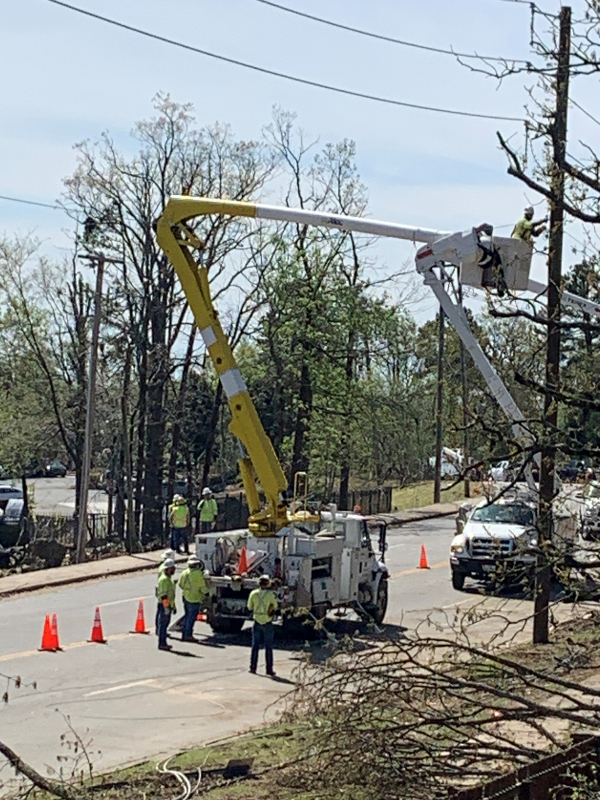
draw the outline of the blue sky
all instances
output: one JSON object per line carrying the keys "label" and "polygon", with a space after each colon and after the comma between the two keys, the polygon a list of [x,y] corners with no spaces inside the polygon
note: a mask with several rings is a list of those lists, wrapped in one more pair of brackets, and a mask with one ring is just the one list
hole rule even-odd
{"label": "blue sky", "polygon": [[[152,97],[159,91],[169,92],[176,101],[194,103],[199,123],[228,122],[239,137],[258,137],[275,104],[295,112],[307,135],[324,143],[348,137],[357,141],[359,170],[370,191],[370,211],[373,217],[446,230],[467,228],[484,220],[507,226],[518,218],[525,202],[538,200],[507,174],[505,159],[497,147],[496,130],[521,137],[522,127],[517,123],[462,118],[389,106],[334,94],[247,71],[118,30],[41,0],[4,3],[0,42],[3,79],[0,92],[4,123],[0,135],[0,194],[51,202],[61,194],[63,177],[75,169],[74,143],[107,131],[126,149],[134,122],[152,114]],[[371,40],[290,15],[250,0],[74,0],[73,4],[174,39],[269,68],[315,80],[410,102],[519,117],[527,100],[528,77],[513,78],[498,86],[493,80],[470,72],[450,57]],[[497,0],[279,0],[285,5],[361,28],[429,45],[524,58],[529,58],[529,5]],[[69,220],[58,212],[0,201],[0,232],[34,231],[43,239],[46,252],[60,254],[68,244]],[[574,108],[570,125],[570,139],[597,138],[597,128]],[[381,245],[381,255],[389,264],[412,257],[410,245]],[[582,104],[597,95],[597,79],[573,86],[573,97]],[[558,10],[558,0],[539,1],[548,12]],[[540,265],[534,277],[543,278]]]}

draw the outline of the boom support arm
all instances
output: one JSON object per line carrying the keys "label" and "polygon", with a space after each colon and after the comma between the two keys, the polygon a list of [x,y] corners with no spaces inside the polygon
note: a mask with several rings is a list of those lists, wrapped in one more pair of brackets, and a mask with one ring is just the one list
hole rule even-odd
{"label": "boom support arm", "polygon": [[[170,200],[157,224],[157,238],[159,244],[174,266],[207,349],[221,381],[232,416],[229,429],[243,444],[248,455],[240,459],[239,463],[250,511],[249,529],[259,535],[273,535],[287,524],[287,508],[281,497],[287,488],[287,480],[270,440],[267,436],[240,372],[231,348],[212,303],[207,272],[201,261],[196,263],[191,252],[192,248],[202,251],[203,244],[182,221],[200,213],[197,200],[175,198]],[[257,476],[267,499],[267,508],[262,510],[255,481]],[[228,203],[222,201],[216,209],[213,202],[211,213],[228,213]],[[193,202],[192,209],[187,205]]]}

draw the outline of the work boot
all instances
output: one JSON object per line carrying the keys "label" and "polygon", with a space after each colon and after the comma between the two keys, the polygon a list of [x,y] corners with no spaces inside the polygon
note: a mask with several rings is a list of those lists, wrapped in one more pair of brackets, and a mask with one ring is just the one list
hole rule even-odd
{"label": "work boot", "polygon": [[158,649],[161,650],[165,651],[169,651],[173,649],[171,645],[167,644],[165,645],[159,645]]}

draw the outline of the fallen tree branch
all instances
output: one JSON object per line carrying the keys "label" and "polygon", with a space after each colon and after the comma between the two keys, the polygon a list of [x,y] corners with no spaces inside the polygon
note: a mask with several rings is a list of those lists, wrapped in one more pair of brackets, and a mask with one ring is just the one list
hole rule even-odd
{"label": "fallen tree branch", "polygon": [[0,741],[0,752],[17,771],[28,779],[37,787],[55,796],[62,798],[62,800],[82,800],[86,795],[76,791],[63,783],[46,778],[25,762],[6,744]]}

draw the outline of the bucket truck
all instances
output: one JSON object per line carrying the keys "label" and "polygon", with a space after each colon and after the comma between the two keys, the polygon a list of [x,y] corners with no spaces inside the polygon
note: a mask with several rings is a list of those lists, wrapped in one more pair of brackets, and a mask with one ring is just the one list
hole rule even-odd
{"label": "bucket truck", "polygon": [[[189,221],[210,214],[244,217],[327,227],[340,231],[401,239],[424,244],[416,253],[416,269],[430,287],[511,424],[525,453],[534,441],[524,417],[470,329],[461,304],[453,301],[448,264],[459,268],[459,283],[500,293],[531,290],[538,294],[545,288],[529,279],[532,247],[521,240],[494,236],[490,226],[483,225],[466,232],[453,233],[343,215],[219,199],[171,196],[157,224],[157,240],[175,268],[208,351],[222,383],[232,417],[230,429],[246,450],[239,464],[250,511],[248,531],[197,536],[197,555],[208,567],[211,596],[208,619],[214,630],[238,631],[249,616],[244,604],[262,569],[279,578],[278,594],[284,615],[293,615],[300,607],[319,617],[333,607],[350,607],[381,622],[387,606],[387,571],[383,562],[385,536],[380,537],[381,557],[375,554],[364,517],[335,510],[314,515],[296,495],[291,511],[285,499],[287,482],[272,445],[265,432],[211,302],[208,274],[202,263],[203,244]],[[246,575],[236,574],[237,557],[242,547],[252,556]],[[563,303],[588,311],[594,304],[563,292]],[[536,490],[530,468],[525,470],[531,492]],[[260,502],[257,479],[267,500],[264,505]]]}

